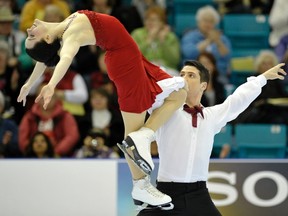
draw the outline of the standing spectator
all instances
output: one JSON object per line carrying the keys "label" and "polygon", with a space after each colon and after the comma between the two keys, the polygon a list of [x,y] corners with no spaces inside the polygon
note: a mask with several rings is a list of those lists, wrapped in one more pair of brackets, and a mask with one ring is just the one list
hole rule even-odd
{"label": "standing spectator", "polygon": [[0,158],[2,157],[6,158],[15,157],[19,157],[22,155],[21,154],[18,147],[18,127],[14,121],[9,119],[5,119],[2,115],[4,110],[5,104],[5,99],[3,94],[0,90]]}
{"label": "standing spectator", "polygon": [[197,10],[196,16],[197,24],[198,28],[194,30],[188,32],[183,35],[181,42],[181,47],[182,53],[184,60],[191,59],[196,59],[199,54],[204,51],[211,52],[216,59],[217,67],[222,82],[227,83],[228,81],[227,75],[229,74],[230,70],[231,49],[231,45],[230,41],[220,30],[216,28],[220,21],[220,17],[216,10],[211,6],[205,6]]}
{"label": "standing spectator", "polygon": [[219,80],[219,73],[217,69],[217,67],[216,60],[212,54],[207,52],[203,52],[198,56],[197,60],[203,65],[207,68],[210,74],[210,82],[209,82],[205,91],[201,99],[201,103],[204,107],[211,106],[224,102],[225,98],[226,98],[225,94],[225,90],[223,85]]}
{"label": "standing spectator", "polygon": [[130,34],[136,42],[144,56],[150,61],[160,66],[167,67],[168,69],[167,73],[171,69],[176,71],[180,62],[180,44],[178,39],[175,33],[171,31],[171,27],[167,24],[165,10],[158,6],[154,6],[156,7],[151,7],[146,11],[144,19],[144,27],[135,30]]}
{"label": "standing spectator", "polygon": [[41,132],[36,132],[32,137],[26,149],[24,156],[28,158],[54,158],[55,156],[54,152],[54,148],[49,138],[45,133]]}
{"label": "standing spectator", "polygon": [[8,65],[11,67],[16,68],[16,67],[20,70],[21,74],[27,74],[22,78],[27,79],[28,77],[28,73],[32,70],[34,65],[32,60],[25,50],[24,43],[26,36],[24,33],[18,30],[13,28],[13,23],[15,19],[15,17],[9,7],[2,6],[2,8],[0,5],[0,40],[3,41],[7,42],[9,46],[9,54]]}
{"label": "standing spectator", "polygon": [[27,29],[31,27],[35,19],[38,19],[43,20],[44,16],[44,11],[46,6],[52,4],[52,5],[56,5],[60,8],[63,13],[65,18],[69,16],[70,14],[70,9],[68,3],[64,1],[60,0],[31,0],[26,2],[22,10],[20,20],[20,30],[26,32]]}
{"label": "standing spectator", "polygon": [[269,15],[269,25],[270,23],[271,31],[269,37],[269,42],[271,47],[275,47],[283,36],[288,34],[288,14],[282,12],[288,10],[288,7],[287,0],[275,0],[273,4],[272,8]]}
{"label": "standing spectator", "polygon": [[[51,97],[51,102],[45,110],[43,107],[43,102],[42,100],[38,103],[33,104],[32,108],[28,111],[27,111],[19,125],[19,140],[18,140],[21,151],[24,152],[30,141],[33,135],[38,131],[45,133],[50,139],[54,147],[56,154],[62,157],[68,156],[72,153],[77,142],[79,138],[79,134],[77,124],[73,116],[68,112],[64,110],[61,101],[55,96]],[[42,86],[40,86],[39,89],[40,91]]]}

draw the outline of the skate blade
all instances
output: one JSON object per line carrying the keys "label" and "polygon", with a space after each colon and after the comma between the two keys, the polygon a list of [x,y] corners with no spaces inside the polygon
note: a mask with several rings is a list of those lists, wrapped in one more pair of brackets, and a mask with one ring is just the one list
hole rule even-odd
{"label": "skate blade", "polygon": [[[128,145],[126,141],[122,141],[124,142],[121,144],[117,143],[117,145],[124,154],[128,155],[131,160],[147,175],[150,175],[152,170],[152,169],[147,161],[143,159],[140,155],[137,150],[137,148],[135,148],[131,151],[135,154],[133,155],[133,156],[129,154],[127,150],[127,148],[128,148],[132,147]],[[132,139],[129,137],[127,137],[127,139]],[[135,158],[133,157],[134,156],[135,156]]]}
{"label": "skate blade", "polygon": [[136,211],[141,211],[145,209],[147,210],[156,209],[160,209],[165,211],[168,210],[172,210],[174,208],[174,204],[172,202],[160,205],[155,206],[145,203],[142,202],[137,200],[134,200],[134,204],[138,207],[136,207]]}

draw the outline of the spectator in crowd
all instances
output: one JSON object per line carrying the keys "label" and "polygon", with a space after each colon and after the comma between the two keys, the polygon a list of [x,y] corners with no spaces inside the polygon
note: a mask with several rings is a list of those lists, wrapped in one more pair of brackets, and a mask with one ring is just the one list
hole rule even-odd
{"label": "spectator in crowd", "polygon": [[[82,76],[78,73],[74,71],[70,70],[68,70],[68,71],[63,78],[59,83],[56,88],[55,91],[55,95],[58,99],[62,101],[64,110],[68,111],[70,113],[76,117],[85,115],[85,110],[84,105],[88,100],[88,90],[85,82]],[[54,68],[47,68],[43,76],[39,78],[33,87],[35,89],[31,89],[31,94],[36,93],[35,90],[38,89],[39,85],[42,84],[47,84],[51,78],[53,73]]]}
{"label": "spectator in crowd", "polygon": [[[285,71],[288,71],[288,34],[282,37],[279,42],[276,46],[274,50],[276,55],[277,55],[278,59],[279,62],[283,62],[286,63],[285,67]],[[288,80],[287,76],[285,80],[284,81],[287,88],[288,86]]]}
{"label": "spectator in crowd", "polygon": [[9,7],[12,10],[13,14],[18,14],[16,15],[20,14],[21,10],[21,5],[17,4],[20,2],[16,0],[0,0],[0,7],[5,6],[5,7]]}
{"label": "spectator in crowd", "polygon": [[[54,147],[55,153],[61,157],[70,156],[73,151],[74,151],[74,147],[77,143],[79,138],[79,131],[74,117],[68,112],[64,110],[61,101],[54,95],[46,109],[43,108],[43,102],[42,100],[38,103],[33,104],[32,108],[27,111],[24,116],[19,126],[19,140],[18,140],[21,151],[24,152],[30,141],[32,136],[38,131],[45,133],[50,139]],[[38,89],[39,92],[43,86],[42,85]]]}
{"label": "spectator in crowd", "polygon": [[[288,96],[284,88],[282,80],[273,80],[268,82],[262,89],[261,93],[243,114],[240,115],[236,121],[238,122],[251,123],[284,123],[288,124],[287,106],[277,106],[277,104],[271,104],[269,100],[279,98],[287,98]],[[265,72],[265,71],[278,63],[277,57],[273,51],[269,50],[262,50],[258,55],[255,61],[255,75],[259,75]]]}
{"label": "spectator in crowd", "polygon": [[116,88],[114,84],[110,79],[107,73],[107,67],[105,63],[105,53],[106,52],[103,51],[99,52],[98,63],[99,67],[99,71],[96,72],[91,74],[91,76],[87,79],[89,80],[88,85],[90,88],[91,89],[95,89],[100,88],[100,87],[105,89],[109,95],[110,99],[110,108],[114,110],[119,112],[119,108],[117,92]]}
{"label": "spectator in crowd", "polygon": [[49,138],[45,133],[41,132],[36,132],[32,137],[25,151],[25,152],[24,156],[27,158],[54,158],[55,156],[54,152],[54,148]]}
{"label": "spectator in crowd", "polygon": [[54,5],[50,4],[52,5],[47,5],[44,10],[44,15],[43,20],[47,22],[60,22],[64,20],[65,18],[65,16],[63,12],[62,12],[60,7],[56,5]]}
{"label": "spectator in crowd", "polygon": [[9,45],[4,41],[0,41],[0,90],[4,93],[5,97],[6,106],[5,107],[5,115],[11,117],[15,120],[17,124],[19,123],[24,113],[24,110],[22,106],[17,103],[17,96],[19,92],[21,86],[20,79],[20,74],[17,68],[10,67],[8,63],[9,59]]}
{"label": "spectator in crowd", "polygon": [[110,159],[114,158],[119,158],[118,154],[114,149],[107,146],[107,137],[105,132],[104,131],[92,129],[83,140],[83,145],[76,153],[75,157],[78,158],[110,158]]}
{"label": "spectator in crowd", "polygon": [[274,2],[271,10],[269,16],[269,22],[271,29],[271,31],[269,37],[269,42],[271,47],[275,47],[283,36],[288,34],[288,21],[287,23],[288,18],[288,14],[282,12],[288,10],[288,5],[286,0],[274,0]]}
{"label": "spectator in crowd", "polygon": [[3,118],[3,114],[5,105],[5,98],[2,92],[0,90],[0,158],[4,158],[19,157],[21,156],[21,154],[18,147],[18,127],[16,123],[12,120]]}
{"label": "spectator in crowd", "polygon": [[188,32],[184,34],[181,40],[181,47],[182,53],[184,60],[189,59],[196,59],[200,52],[206,51],[212,53],[216,60],[220,78],[222,83],[228,83],[227,75],[229,74],[230,70],[231,49],[231,45],[230,41],[217,27],[220,21],[220,17],[217,11],[211,6],[205,6],[197,10],[196,16],[197,24],[197,29]]}
{"label": "spectator in crowd", "polygon": [[[87,131],[92,130],[100,130],[104,132],[106,137],[106,144],[107,146],[115,148],[117,143],[121,142],[123,140],[124,130],[124,126],[120,111],[115,111],[109,107],[110,103],[110,96],[108,92],[103,88],[99,88],[97,89],[92,89],[90,95],[90,103],[91,111],[87,112],[85,120],[80,127],[81,134],[87,135]],[[118,152],[118,148],[117,149]]]}
{"label": "spectator in crowd", "polygon": [[274,0],[225,0],[226,1],[220,0],[216,0],[217,6],[218,6],[218,10],[221,15],[230,14],[257,14],[255,15],[262,14],[269,14],[270,11]]}
{"label": "spectator in crowd", "polygon": [[31,70],[33,70],[33,65],[34,67],[33,61],[30,57],[25,51],[24,42],[26,38],[26,34],[14,28],[13,27],[13,23],[15,19],[15,17],[9,7],[2,6],[2,8],[0,5],[0,40],[3,41],[7,42],[9,46],[9,54],[8,65],[13,68],[18,68],[22,75],[23,74],[27,74],[25,75],[24,75],[23,79],[28,79],[28,73],[29,75]]}
{"label": "spectator in crowd", "polygon": [[210,82],[209,82],[205,91],[201,99],[201,103],[204,107],[208,106],[212,106],[224,102],[225,98],[226,98],[225,91],[223,84],[219,81],[219,72],[218,72],[216,60],[212,54],[208,52],[204,51],[204,52],[200,53],[197,59],[199,62],[207,68],[210,74]]}
{"label": "spectator in crowd", "polygon": [[164,0],[132,0],[131,4],[135,6],[137,9],[144,23],[145,12],[151,7],[158,6],[159,6],[163,8],[164,10],[166,7],[166,1]]}
{"label": "spectator in crowd", "polygon": [[169,69],[174,70],[177,75],[178,73],[176,72],[179,65],[181,56],[179,40],[174,32],[172,32],[170,26],[167,24],[165,10],[158,6],[151,7],[145,12],[144,23],[144,27],[134,30],[131,35],[138,45],[141,51],[146,58],[150,61],[158,65],[168,69],[167,71],[169,74]]}
{"label": "spectator in crowd", "polygon": [[60,0],[31,0],[26,2],[21,12],[20,21],[20,30],[26,32],[27,29],[31,27],[35,19],[38,19],[43,20],[44,16],[45,7],[48,5],[56,5],[60,8],[63,13],[65,18],[69,16],[70,14],[70,9],[68,3],[64,1]]}
{"label": "spectator in crowd", "polygon": [[[218,80],[219,78],[219,73],[217,69],[216,59],[214,57],[211,53],[205,51],[201,53],[200,53],[197,59],[209,72],[210,76],[210,80],[209,81],[206,89],[203,94],[201,99],[201,103],[204,107],[208,107],[223,103],[226,98],[225,91],[225,89],[222,83]],[[214,149],[212,149],[211,157],[214,158],[227,158],[230,153],[231,147],[229,143],[228,143],[224,145],[223,145],[219,152]]]}

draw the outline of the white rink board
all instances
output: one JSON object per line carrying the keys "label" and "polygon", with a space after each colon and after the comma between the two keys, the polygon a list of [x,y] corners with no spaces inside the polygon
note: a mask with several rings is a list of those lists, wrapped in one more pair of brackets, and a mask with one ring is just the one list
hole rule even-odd
{"label": "white rink board", "polygon": [[117,216],[117,161],[111,160],[74,160],[67,160],[63,159],[55,160],[6,160],[0,160],[0,216],[77,216],[81,215],[86,216]]}

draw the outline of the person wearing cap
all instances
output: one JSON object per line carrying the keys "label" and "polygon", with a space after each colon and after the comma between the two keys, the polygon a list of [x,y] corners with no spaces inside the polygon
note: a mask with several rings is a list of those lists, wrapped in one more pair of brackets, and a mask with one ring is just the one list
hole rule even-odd
{"label": "person wearing cap", "polygon": [[24,46],[24,42],[26,38],[26,35],[22,32],[18,30],[13,27],[15,19],[15,17],[12,12],[10,8],[5,6],[1,6],[0,9],[0,40],[3,40],[7,42],[9,46],[9,56],[8,65],[11,67],[17,67],[19,68],[21,72],[29,71],[33,69],[33,61],[25,51]]}

